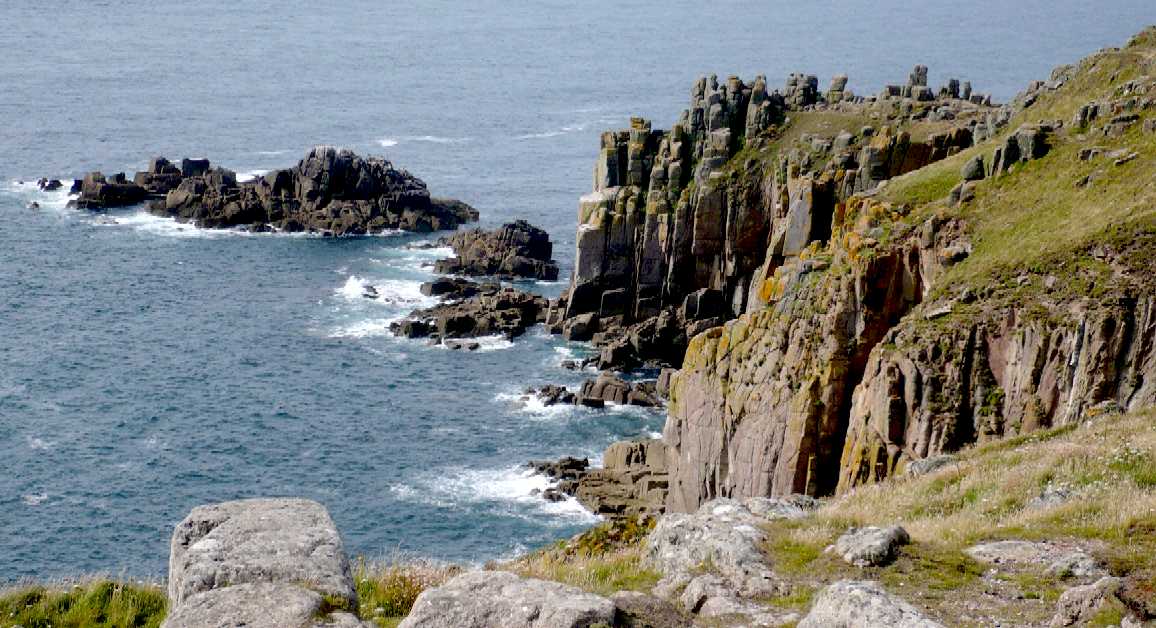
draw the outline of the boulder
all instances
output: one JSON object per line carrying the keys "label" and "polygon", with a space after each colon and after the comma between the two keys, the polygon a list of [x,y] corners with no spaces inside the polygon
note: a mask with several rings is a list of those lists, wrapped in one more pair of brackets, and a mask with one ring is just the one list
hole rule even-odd
{"label": "boulder", "polygon": [[624,628],[684,628],[692,623],[691,617],[672,604],[656,596],[634,591],[619,591],[611,596],[611,600],[618,610],[618,621],[615,625]]}
{"label": "boulder", "polygon": [[477,290],[477,294],[461,300],[444,302],[434,306],[413,311],[408,317],[390,324],[390,331],[396,335],[406,337],[423,337],[436,332],[443,341],[456,339],[495,335],[502,335],[511,339],[522,335],[530,327],[544,320],[549,301],[543,297],[495,284],[483,284],[467,287],[458,286],[459,294]]}
{"label": "boulder", "polygon": [[587,341],[591,339],[597,328],[598,320],[595,314],[591,313],[587,313],[578,315],[566,321],[563,327],[563,337],[569,341]]}
{"label": "boulder", "polygon": [[941,454],[916,460],[907,464],[905,472],[908,477],[920,477],[934,472],[949,465],[953,464],[958,460],[955,456],[948,454]]}
{"label": "boulder", "polygon": [[753,513],[743,503],[723,498],[705,503],[693,514],[672,513],[662,516],[645,542],[644,559],[646,564],[662,573],[668,579],[676,579],[695,573],[704,563],[712,564],[728,590],[744,597],[753,597],[774,595],[783,589],[782,583],[770,568],[760,547],[767,537],[761,528],[768,520]]}
{"label": "boulder", "polygon": [[197,507],[175,528],[172,538],[169,565],[168,595],[175,608],[181,606],[186,599],[206,591],[248,583],[308,583],[309,588],[353,608],[357,609],[357,593],[340,536],[326,509],[316,502],[302,499],[247,499]]}
{"label": "boulder", "polygon": [[162,624],[162,628],[195,628],[237,626],[248,628],[324,627],[345,628],[371,628],[371,624],[361,622],[354,614],[329,608],[324,597],[317,592],[292,584],[248,583],[208,591],[194,596],[172,610]]}
{"label": "boulder", "polygon": [[983,158],[981,155],[976,155],[965,164],[961,171],[961,175],[964,181],[971,181],[982,180],[986,176]]}
{"label": "boulder", "polygon": [[588,628],[596,624],[613,625],[617,608],[611,600],[562,584],[533,579],[524,579],[507,572],[478,571],[463,574],[438,587],[425,590],[418,596],[408,617],[401,622],[400,628]]}
{"label": "boulder", "polygon": [[892,526],[885,528],[869,526],[861,528],[852,529],[839,537],[834,545],[834,551],[848,563],[861,567],[885,565],[895,558],[899,546],[910,543],[910,538],[906,530],[899,526]]}
{"label": "boulder", "polygon": [[928,618],[909,603],[887,592],[877,582],[842,580],[827,586],[816,597],[810,611],[798,624],[798,628],[942,628],[942,624]]}
{"label": "boulder", "polygon": [[1122,580],[1114,577],[1104,577],[1091,584],[1069,588],[1061,595],[1056,605],[1056,612],[1048,625],[1052,628],[1065,628],[1070,626],[1087,624],[1090,619],[1107,603],[1114,599],[1122,584]]}

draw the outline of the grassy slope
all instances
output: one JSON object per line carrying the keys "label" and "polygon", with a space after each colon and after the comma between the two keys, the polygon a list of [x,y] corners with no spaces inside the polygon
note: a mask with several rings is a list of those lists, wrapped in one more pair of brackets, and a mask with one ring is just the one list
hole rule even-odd
{"label": "grassy slope", "polygon": [[25,628],[79,628],[98,627],[103,628],[158,627],[163,619],[167,609],[167,598],[165,590],[161,586],[137,584],[108,579],[96,579],[81,583],[50,586],[38,585],[22,587],[0,593],[0,627],[21,626]]}

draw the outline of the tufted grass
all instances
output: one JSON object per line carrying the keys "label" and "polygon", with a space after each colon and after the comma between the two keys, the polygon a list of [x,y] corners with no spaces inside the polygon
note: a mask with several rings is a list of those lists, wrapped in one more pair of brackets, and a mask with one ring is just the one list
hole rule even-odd
{"label": "tufted grass", "polygon": [[462,572],[461,566],[419,559],[401,558],[380,562],[369,562],[360,557],[355,564],[354,577],[359,599],[361,618],[383,628],[393,628],[408,615],[416,599],[425,589],[438,586]]}
{"label": "tufted grass", "polygon": [[103,578],[95,578],[72,583],[22,586],[0,593],[0,627],[22,626],[26,628],[154,628],[159,627],[167,611],[167,597],[163,586]]}

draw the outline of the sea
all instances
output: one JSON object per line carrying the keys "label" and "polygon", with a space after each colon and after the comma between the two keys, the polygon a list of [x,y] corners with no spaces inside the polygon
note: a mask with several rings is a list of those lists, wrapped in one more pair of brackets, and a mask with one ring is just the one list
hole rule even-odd
{"label": "sea", "polygon": [[[485,338],[477,352],[460,352],[391,336],[388,323],[432,301],[418,291],[445,248],[424,248],[438,233],[344,238],[202,230],[130,208],[99,215],[66,208],[66,193],[38,191],[35,180],[144,169],[152,156],[205,157],[244,176],[293,165],[315,144],[333,145],[387,158],[425,180],[434,194],[462,199],[480,209],[484,228],[522,217],[550,232],[565,279],[573,264],[578,197],[589,191],[601,133],[640,115],[667,129],[686,105],[699,75],[766,75],[775,87],[792,71],[816,74],[824,90],[831,76],[845,72],[855,93],[874,94],[888,83],[903,83],[914,64],[928,64],[933,87],[956,77],[1003,102],[1056,66],[1124,41],[1156,18],[1152,0],[911,2],[893,0],[664,2],[443,0],[320,3],[291,0],[205,0],[194,3],[0,0],[0,582],[99,573],[146,579],[165,576],[171,530],[196,504],[256,496],[301,496],[325,503],[343,534],[348,554],[378,561],[417,557],[472,563],[511,558],[578,532],[599,520],[574,501],[550,503],[530,494],[548,483],[523,467],[527,460],[573,455],[597,462],[614,440],[658,435],[663,412],[622,406],[601,410],[544,406],[520,398],[525,387],[553,382],[573,387],[594,374],[561,367],[593,350],[534,329],[519,339]],[[564,281],[516,284],[549,296],[560,294]],[[383,298],[364,299],[367,285]]]}

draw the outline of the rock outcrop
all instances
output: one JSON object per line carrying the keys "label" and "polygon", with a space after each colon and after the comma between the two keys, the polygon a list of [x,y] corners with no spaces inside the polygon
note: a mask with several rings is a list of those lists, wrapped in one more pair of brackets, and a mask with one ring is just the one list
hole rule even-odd
{"label": "rock outcrop", "polygon": [[477,211],[459,201],[432,199],[424,182],[380,157],[360,157],[350,151],[317,146],[293,168],[274,171],[241,183],[231,170],[211,166],[208,160],[184,159],[179,168],[164,158],[153,158],[147,171],[137,173],[132,182],[122,174],[107,177],[95,171],[79,182],[79,196],[74,201],[76,207],[98,210],[150,202],[150,211],[207,228],[241,227],[258,230],[309,231],[337,235],[361,235],[393,229],[424,232],[453,228],[478,218]]}
{"label": "rock outcrop", "polygon": [[614,624],[617,610],[614,602],[600,596],[584,592],[577,588],[553,582],[522,578],[507,572],[476,571],[457,576],[442,586],[425,590],[418,597],[408,617],[400,623],[400,628],[587,628],[600,624],[609,626]]}
{"label": "rock outcrop", "polygon": [[891,526],[884,528],[869,526],[850,530],[839,537],[833,547],[833,551],[848,563],[862,567],[883,565],[892,561],[898,552],[899,547],[910,543],[910,537],[902,526]]}
{"label": "rock outcrop", "polygon": [[553,281],[558,278],[558,266],[552,259],[552,246],[548,233],[523,220],[519,220],[492,231],[476,229],[457,233],[441,239],[438,244],[452,247],[456,257],[436,261],[434,268],[435,273],[481,276],[496,276],[502,278],[528,278]]}
{"label": "rock outcrop", "polygon": [[843,580],[824,588],[816,597],[811,610],[797,625],[801,628],[943,628],[942,624],[928,618],[912,605],[886,591],[876,582]]}
{"label": "rock outcrop", "polygon": [[476,294],[460,300],[450,300],[431,307],[414,311],[405,319],[391,323],[390,328],[395,335],[411,338],[432,338],[444,343],[456,339],[495,335],[500,335],[512,339],[524,334],[528,328],[544,321],[549,302],[543,297],[495,284],[481,284],[463,290],[460,284],[448,295],[461,295],[476,290]]}
{"label": "rock outcrop", "polygon": [[[837,77],[827,95],[840,101],[822,103],[814,76],[792,75],[783,94],[770,93],[762,76],[749,85],[734,77],[720,83],[715,77],[699,80],[692,91],[691,106],[669,131],[656,131],[647,120],[633,119],[629,130],[604,133],[594,178],[594,190],[580,200],[576,263],[570,285],[547,321],[556,332],[569,334],[571,320],[584,329],[604,332],[596,344],[614,350],[603,361],[604,367],[629,366],[652,359],[678,366],[688,338],[742,313],[763,307],[759,284],[813,242],[827,241],[837,205],[856,193],[870,191],[886,180],[944,158],[971,145],[979,130],[997,126],[989,108],[946,97],[935,110],[951,110],[958,126],[918,141],[894,125],[831,138],[806,135],[770,154],[759,150],[780,141],[785,117],[818,106],[884,119],[896,126],[927,115],[932,106],[905,107],[891,101],[844,100],[846,77]],[[710,307],[695,307],[704,290]],[[650,334],[644,325],[664,332]]]}
{"label": "rock outcrop", "polygon": [[196,507],[174,530],[171,544],[168,591],[171,611],[164,624],[165,628],[191,628],[207,626],[241,625],[266,628],[331,625],[360,627],[357,592],[339,534],[324,506],[304,499],[250,499]]}

